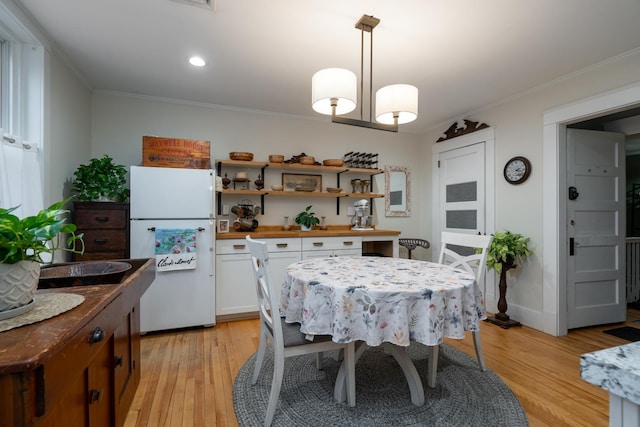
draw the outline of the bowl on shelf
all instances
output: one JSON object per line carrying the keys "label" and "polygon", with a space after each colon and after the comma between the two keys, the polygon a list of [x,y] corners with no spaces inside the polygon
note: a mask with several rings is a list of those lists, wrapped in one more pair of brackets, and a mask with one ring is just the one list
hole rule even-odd
{"label": "bowl on shelf", "polygon": [[273,154],[269,155],[269,162],[276,163],[283,163],[284,161],[284,155],[276,154]]}
{"label": "bowl on shelf", "polygon": [[332,193],[340,193],[342,192],[342,188],[327,187],[326,190],[327,192]]}
{"label": "bowl on shelf", "polygon": [[249,161],[253,160],[253,156],[254,157],[253,153],[247,152],[230,152],[229,155],[230,159],[233,160]]}
{"label": "bowl on shelf", "polygon": [[344,160],[342,159],[325,159],[327,160],[323,160],[323,165],[326,166],[333,166],[340,167],[344,165]]}
{"label": "bowl on shelf", "polygon": [[300,156],[299,159],[300,164],[307,165],[314,165],[315,163],[315,158],[312,156]]}
{"label": "bowl on shelf", "polygon": [[271,185],[271,189],[274,191],[283,191],[283,185]]}

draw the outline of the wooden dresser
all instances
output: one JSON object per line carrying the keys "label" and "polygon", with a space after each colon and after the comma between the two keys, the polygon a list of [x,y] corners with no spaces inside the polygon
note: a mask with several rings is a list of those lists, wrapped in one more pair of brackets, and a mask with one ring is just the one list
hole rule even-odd
{"label": "wooden dresser", "polygon": [[125,259],[129,257],[129,204],[113,202],[74,202],[74,223],[78,228],[78,233],[84,233],[85,254],[74,254],[74,261],[118,259]]}
{"label": "wooden dresser", "polygon": [[84,302],[69,311],[46,320],[0,333],[0,427],[21,427],[30,426],[119,427],[123,425],[140,380],[140,298],[155,278],[155,263],[150,259],[125,260],[133,266],[120,284],[81,286],[37,291],[42,292],[58,292],[79,294],[85,297]]}

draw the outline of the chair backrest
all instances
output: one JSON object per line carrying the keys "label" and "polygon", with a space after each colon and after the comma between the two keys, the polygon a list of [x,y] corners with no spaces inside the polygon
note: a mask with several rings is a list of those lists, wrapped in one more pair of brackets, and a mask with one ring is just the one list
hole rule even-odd
{"label": "chair backrest", "polygon": [[252,239],[248,234],[246,240],[250,251],[252,267],[256,284],[258,307],[261,323],[265,326],[272,336],[274,340],[274,345],[284,345],[282,326],[279,317],[279,303],[280,295],[273,285],[269,260],[269,254],[265,242]]}
{"label": "chair backrest", "polygon": [[[443,231],[441,234],[441,245],[438,263],[449,265],[456,268],[461,268],[475,275],[478,285],[482,287],[482,282],[486,268],[486,261],[488,254],[488,249],[494,236],[457,233]],[[450,247],[451,245],[459,247],[463,247],[472,249],[481,249],[481,253],[475,253],[475,250],[470,254],[460,254]]]}

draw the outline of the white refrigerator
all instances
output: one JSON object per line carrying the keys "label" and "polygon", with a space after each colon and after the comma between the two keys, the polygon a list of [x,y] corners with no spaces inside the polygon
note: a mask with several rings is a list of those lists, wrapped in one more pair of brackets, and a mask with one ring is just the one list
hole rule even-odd
{"label": "white refrigerator", "polygon": [[[156,279],[141,298],[141,333],[196,326],[213,326],[215,322],[215,202],[214,192],[215,175],[213,170],[132,166],[130,170],[130,253],[132,258],[152,258],[156,260]],[[159,249],[167,246],[168,236],[178,242],[190,240],[187,244],[175,245],[173,251],[180,254],[161,255]],[[174,256],[183,257],[176,261],[167,259]],[[179,237],[188,234],[190,238]]]}

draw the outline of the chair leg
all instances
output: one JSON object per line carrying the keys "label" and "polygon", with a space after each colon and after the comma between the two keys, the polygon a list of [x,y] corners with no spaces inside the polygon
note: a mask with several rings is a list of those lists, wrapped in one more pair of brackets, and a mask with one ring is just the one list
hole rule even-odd
{"label": "chair leg", "polygon": [[429,352],[428,368],[427,383],[428,387],[435,388],[436,384],[436,380],[438,359],[439,349],[439,345],[434,345],[432,346],[428,346],[430,351]]}
{"label": "chair leg", "polygon": [[318,370],[322,370],[323,369],[323,365],[324,359],[323,352],[317,352],[316,355],[316,366]]}
{"label": "chair leg", "polygon": [[266,344],[267,339],[266,334],[262,330],[256,360],[252,377],[251,382],[252,385],[255,385],[257,381],[264,359],[265,352],[267,343]]}
{"label": "chair leg", "polygon": [[472,334],[476,353],[478,362],[480,367],[480,370],[483,372],[487,371],[487,368],[484,360],[481,341],[480,332],[481,331],[473,331]]}
{"label": "chair leg", "polygon": [[278,402],[283,378],[285,359],[283,353],[276,353],[274,356],[274,370],[268,405],[264,425],[266,427],[270,427],[274,417]]}

